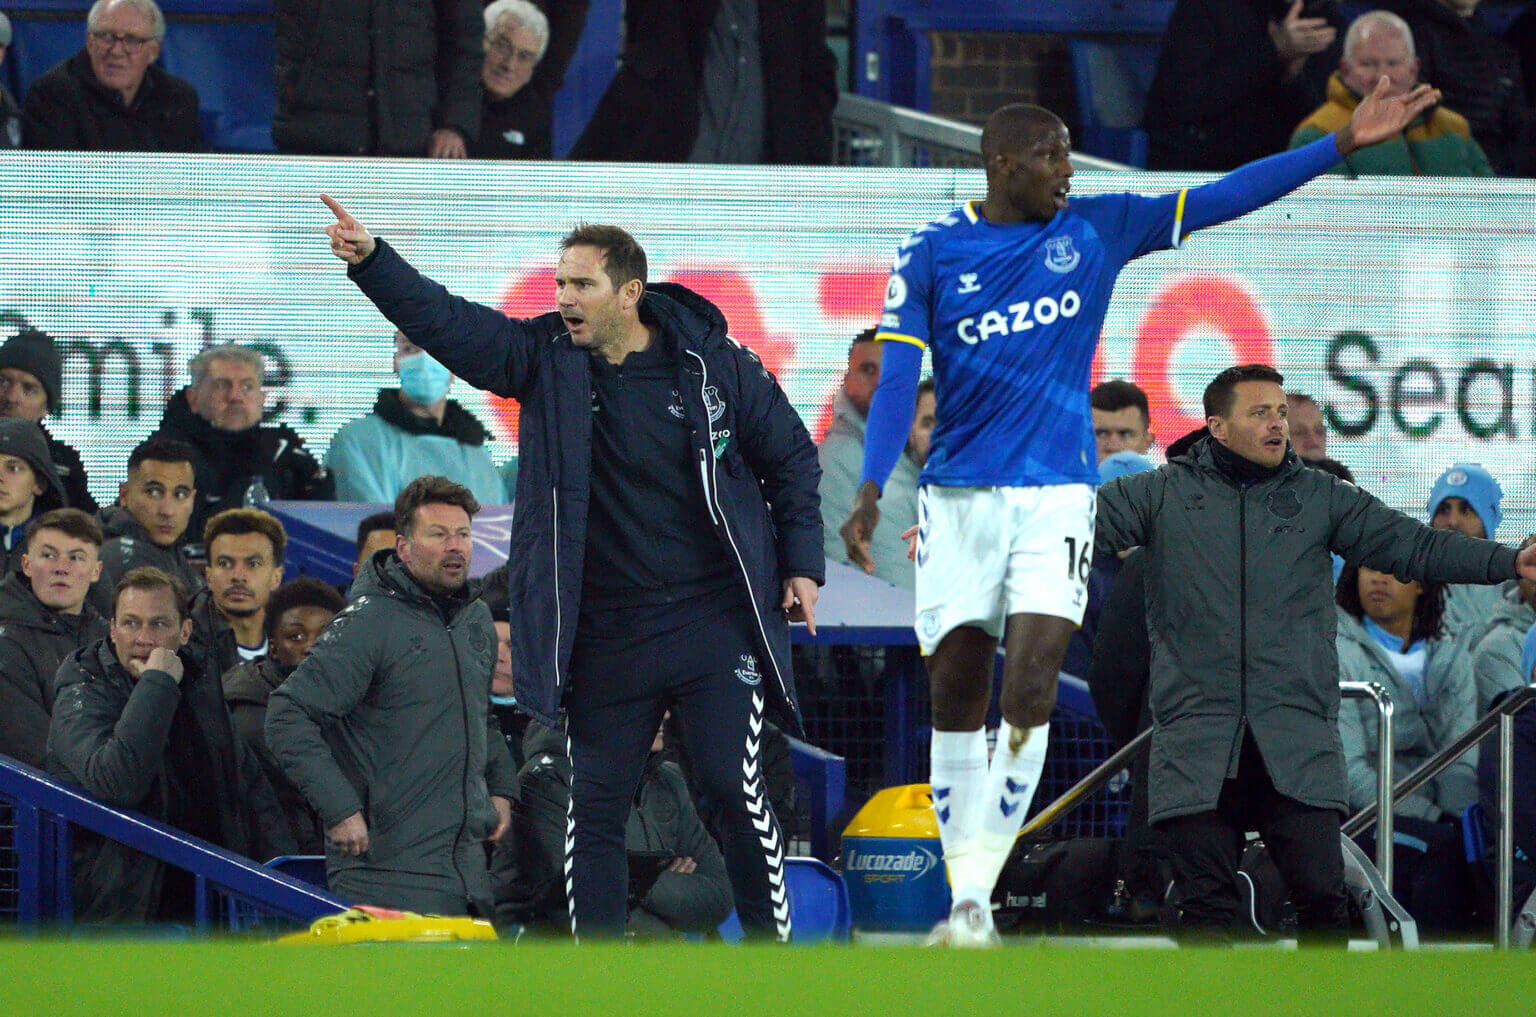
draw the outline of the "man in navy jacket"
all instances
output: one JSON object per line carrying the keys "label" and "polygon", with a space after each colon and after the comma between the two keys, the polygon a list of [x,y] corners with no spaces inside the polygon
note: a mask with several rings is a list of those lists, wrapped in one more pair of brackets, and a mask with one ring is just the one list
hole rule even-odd
{"label": "man in navy jacket", "polygon": [[575,935],[618,936],[624,932],[627,876],[623,829],[655,729],[668,705],[676,712],[706,790],[731,813],[725,853],[740,919],[748,933],[788,940],[790,925],[783,872],[784,843],[761,782],[761,724],[769,702],[798,730],[787,622],[802,619],[814,633],[814,606],[824,574],[816,449],[795,410],[756,356],[729,338],[720,310],[691,291],[672,284],[646,285],[645,253],[629,234],[613,226],[580,226],[565,237],[556,277],[557,311],[522,321],[455,296],[422,276],[328,196],[337,221],[326,230],[354,282],[406,336],[470,384],[521,402],[519,474],[509,560],[513,670],[519,707],[549,727],[567,712],[573,770],[573,802],[567,837],[567,893]]}

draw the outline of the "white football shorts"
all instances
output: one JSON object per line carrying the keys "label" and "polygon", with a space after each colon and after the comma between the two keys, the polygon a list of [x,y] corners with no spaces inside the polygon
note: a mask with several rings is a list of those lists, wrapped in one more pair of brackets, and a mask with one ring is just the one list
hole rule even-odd
{"label": "white football shorts", "polygon": [[1095,490],[1086,483],[1030,487],[964,487],[924,485],[918,490],[918,540],[916,554],[916,633],[922,653],[930,656],[946,634],[960,626],[977,626],[996,638],[1002,636],[1007,615],[1025,613],[1059,616],[1080,625],[1086,604],[1088,578],[1093,552]]}

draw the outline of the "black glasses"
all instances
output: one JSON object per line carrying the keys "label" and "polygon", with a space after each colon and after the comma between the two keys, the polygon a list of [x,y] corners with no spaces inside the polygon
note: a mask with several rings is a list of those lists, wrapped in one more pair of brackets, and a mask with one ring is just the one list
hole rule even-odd
{"label": "black glasses", "polygon": [[140,51],[155,39],[136,35],[93,30],[88,33],[90,39],[105,50],[110,51],[114,46],[121,45],[125,52],[132,54]]}

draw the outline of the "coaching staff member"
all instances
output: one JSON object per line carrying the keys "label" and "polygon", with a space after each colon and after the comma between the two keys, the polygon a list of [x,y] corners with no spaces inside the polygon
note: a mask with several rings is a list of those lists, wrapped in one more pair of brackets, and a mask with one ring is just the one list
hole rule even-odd
{"label": "coaching staff member", "polygon": [[675,711],[705,791],[728,815],[725,854],[739,917],[748,934],[788,940],[790,926],[783,871],[784,842],[762,786],[759,732],[768,698],[798,727],[786,621],[803,618],[814,632],[814,604],[824,571],[816,450],[797,414],[756,356],[731,340],[719,309],[680,285],[647,285],[645,253],[629,234],[614,226],[580,226],[563,238],[556,276],[557,311],[524,321],[461,299],[423,277],[328,197],[338,221],[328,228],[334,252],[350,265],[349,275],[406,336],[470,384],[521,402],[519,477],[509,559],[514,689],[520,708],[549,727],[566,707],[573,770],[571,819],[567,827],[567,895],[575,935],[622,936],[626,917],[625,824],[654,733],[667,705]]}
{"label": "coaching staff member", "polygon": [[1174,861],[1181,929],[1198,933],[1228,927],[1239,906],[1237,871],[1247,829],[1261,832],[1297,906],[1302,936],[1342,940],[1348,930],[1339,820],[1347,805],[1344,759],[1337,724],[1340,701],[1330,551],[1356,563],[1406,579],[1488,584],[1536,576],[1536,548],[1519,551],[1490,541],[1430,529],[1332,474],[1306,468],[1289,445],[1282,375],[1266,365],[1231,367],[1213,379],[1203,395],[1209,435],[1156,471],[1127,476],[1099,488],[1096,535],[1101,551],[1145,546],[1145,593],[1151,649],[1150,703],[1154,719],[1149,772],[1150,819],[1166,831]]}
{"label": "coaching staff member", "polygon": [[332,620],[307,657],[270,697],[264,731],[267,745],[290,781],[305,795],[325,826],[329,888],[348,900],[434,914],[493,916],[493,895],[482,841],[498,841],[508,827],[516,777],[504,739],[489,709],[490,684],[498,649],[490,610],[479,598],[479,584],[468,579],[471,544],[470,519],[480,508],[469,489],[439,476],[415,478],[395,499],[395,548],[378,550],[352,583],[350,604]]}

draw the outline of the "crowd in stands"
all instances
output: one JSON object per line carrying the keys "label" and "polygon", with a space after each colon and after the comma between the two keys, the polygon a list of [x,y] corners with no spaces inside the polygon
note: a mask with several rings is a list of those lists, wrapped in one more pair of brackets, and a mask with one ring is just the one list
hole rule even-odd
{"label": "crowd in stands", "polygon": [[1348,21],[1335,0],[1179,0],[1171,15],[1144,113],[1150,169],[1225,171],[1262,156],[1309,143],[1345,124],[1361,98],[1387,79],[1385,95],[1403,95],[1422,81],[1439,88],[1444,98],[1398,135],[1345,157],[1332,171],[1344,175],[1531,176],[1536,170],[1536,127],[1529,91],[1536,74],[1536,16],[1525,12],[1505,37],[1492,32],[1479,8],[1481,0],[1381,0],[1380,7]]}
{"label": "crowd in stands", "polygon": [[[27,328],[0,345],[0,753],[60,775],[108,804],[135,809],[251,857],[325,852],[327,831],[361,810],[337,778],[389,755],[360,736],[331,738],[361,707],[337,646],[417,638],[386,664],[417,676],[445,659],[419,648],[438,623],[474,612],[479,627],[445,635],[442,646],[493,663],[478,712],[439,718],[428,736],[451,740],[465,718],[488,721],[488,741],[454,782],[479,780],[508,802],[514,834],[486,852],[476,843],[405,847],[393,863],[412,872],[419,852],[444,850],[484,874],[481,914],[557,930],[565,913],[560,868],[571,773],[560,731],[528,724],[513,702],[505,574],[472,586],[432,585],[427,569],[453,568],[452,557],[416,558],[431,511],[511,501],[516,466],[493,461],[486,427],[450,396],[453,374],[398,332],[392,339],[398,386],[381,389],[370,413],[340,429],[321,463],[292,428],[266,423],[261,353],[231,342],[200,351],[155,432],[132,451],[113,505],[96,504],[79,453],[45,430],[62,388],[61,356],[49,335]],[[1147,110],[1152,168],[1218,171],[1334,132],[1384,76],[1393,94],[1428,80],[1446,97],[1400,137],[1353,153],[1335,169],[1343,175],[1531,175],[1536,74],[1536,17],[1523,17],[1505,39],[1482,26],[1476,0],[1392,0],[1346,24],[1334,3],[1179,0]],[[283,153],[550,158],[552,103],[584,27],[586,2],[439,0],[383,22],[375,4],[278,3],[275,142]],[[764,3],[630,1],[625,7],[624,63],[571,154],[574,159],[804,164],[828,161],[836,83],[820,0]],[[1529,684],[1536,651],[1536,582],[1489,587],[1410,582],[1339,559],[1334,570],[1339,681],[1377,681],[1396,703],[1394,753],[1400,775],[1432,758],[1513,690]],[[195,87],[156,67],[167,24],[154,0],[100,0],[91,8],[81,51],[34,81],[19,104],[0,89],[0,146],[58,149],[192,151],[204,148]],[[730,911],[730,889],[706,802],[699,808],[664,727],[658,731],[626,832],[632,872],[631,929],[642,936],[709,931]],[[1473,908],[1460,840],[1464,812],[1480,798],[1491,823],[1497,770],[1474,751],[1400,804],[1397,889],[1408,908],[1434,931],[1465,930]],[[1085,616],[1064,667],[1089,679],[1110,732],[1122,742],[1148,723],[1142,558],[1138,549],[1094,557]],[[141,922],[187,916],[193,889],[182,873],[85,833],[76,842],[76,910],[84,921]],[[842,527],[859,487],[869,404],[880,377],[882,347],[871,328],[853,337],[819,454],[826,557],[846,561]],[[262,506],[272,499],[396,503],[359,525],[353,591],[283,574],[287,533]],[[918,491],[940,395],[925,380],[905,450],[882,495],[872,573],[897,587],[915,585],[905,534],[919,522]],[[1147,397],[1135,384],[1112,379],[1089,395],[1102,481],[1156,468],[1158,450]],[[1452,463],[1426,495],[1431,526],[1492,539],[1500,530],[1502,487],[1480,464]],[[1374,801],[1376,716],[1369,703],[1346,702],[1338,721],[1353,809]],[[1292,449],[1305,464],[1354,482],[1347,466],[1329,458],[1327,417],[1315,399],[1295,391],[1287,399]],[[392,600],[399,616],[360,623],[351,606],[360,595]],[[342,890],[392,894],[373,871],[339,868]],[[434,476],[458,482],[401,512],[396,499]],[[326,675],[328,700],[286,684],[299,670]],[[794,812],[786,763],[771,786],[784,821]],[[440,905],[439,887],[417,887],[386,902]],[[1132,875],[1133,893],[1157,897],[1156,864]],[[1530,807],[1521,803],[1516,843],[1536,851]],[[1165,447],[1166,459],[1188,450],[1187,437]],[[434,785],[432,801],[468,797]],[[0,61],[11,30],[0,14]]]}
{"label": "crowd in stands", "polygon": [[[278,0],[274,8],[276,105],[270,135],[279,152],[294,154],[550,159],[553,103],[585,27],[588,0],[446,0],[398,5],[362,0],[331,4],[310,0]],[[826,43],[826,9],[822,0],[762,4],[747,0],[636,0],[625,5],[619,69],[570,156],[586,160],[740,163],[827,163],[832,153],[832,112],[838,96],[835,58]],[[196,152],[209,147],[199,112],[198,83],[173,76],[156,64],[167,35],[166,19],[155,0],[97,0],[88,11],[82,49],[29,84],[19,104],[0,86],[0,147],[105,151]],[[0,61],[11,38],[11,24],[0,12]]]}

